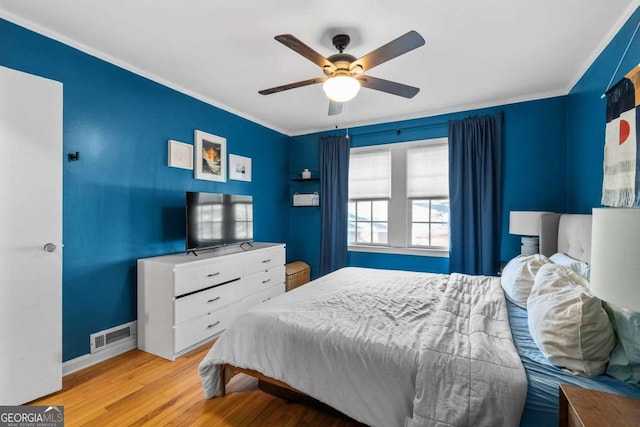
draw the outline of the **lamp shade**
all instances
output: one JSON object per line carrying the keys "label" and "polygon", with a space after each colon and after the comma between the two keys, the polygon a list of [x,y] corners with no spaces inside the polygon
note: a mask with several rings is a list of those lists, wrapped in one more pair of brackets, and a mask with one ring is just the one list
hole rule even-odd
{"label": "lamp shade", "polygon": [[346,102],[354,98],[357,94],[361,86],[359,81],[352,77],[348,76],[337,76],[327,79],[323,85],[323,90],[328,98],[336,102]]}
{"label": "lamp shade", "polygon": [[592,236],[590,290],[597,297],[612,304],[640,312],[640,209],[624,208],[594,208],[592,219]]}
{"label": "lamp shade", "polygon": [[509,228],[509,233],[514,235],[527,236],[540,236],[540,219],[543,214],[550,213],[545,211],[510,211]]}

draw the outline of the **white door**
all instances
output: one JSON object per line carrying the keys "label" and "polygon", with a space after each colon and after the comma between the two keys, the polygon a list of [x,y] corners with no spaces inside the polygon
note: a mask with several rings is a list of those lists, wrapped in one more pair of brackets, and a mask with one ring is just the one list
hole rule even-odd
{"label": "white door", "polygon": [[62,367],[62,84],[0,66],[0,405],[22,404],[61,389]]}

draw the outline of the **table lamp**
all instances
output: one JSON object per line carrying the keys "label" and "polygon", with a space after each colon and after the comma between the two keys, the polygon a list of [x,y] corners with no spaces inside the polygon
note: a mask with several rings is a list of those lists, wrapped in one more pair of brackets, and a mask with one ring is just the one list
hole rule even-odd
{"label": "table lamp", "polygon": [[540,223],[541,216],[551,212],[541,211],[510,211],[509,228],[509,233],[515,235],[521,235],[521,255],[530,255],[538,253],[539,247]]}

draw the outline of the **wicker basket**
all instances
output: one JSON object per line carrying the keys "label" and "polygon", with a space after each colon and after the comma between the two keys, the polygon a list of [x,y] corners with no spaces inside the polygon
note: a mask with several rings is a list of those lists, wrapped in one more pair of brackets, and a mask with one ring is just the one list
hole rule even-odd
{"label": "wicker basket", "polygon": [[300,261],[296,261],[285,265],[286,273],[286,291],[289,291],[302,285],[310,281],[310,268],[308,264],[304,262]]}

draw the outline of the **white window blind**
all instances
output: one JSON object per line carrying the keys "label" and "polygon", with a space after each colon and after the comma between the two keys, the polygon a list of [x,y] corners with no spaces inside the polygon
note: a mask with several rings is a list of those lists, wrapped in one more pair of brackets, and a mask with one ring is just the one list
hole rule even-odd
{"label": "white window blind", "polygon": [[391,157],[389,149],[370,152],[352,152],[350,156],[349,175],[349,200],[366,199],[386,199],[390,198],[391,192]]}
{"label": "white window blind", "polygon": [[444,142],[407,149],[407,198],[421,198],[444,197],[448,198],[449,193],[448,188],[448,145]]}

